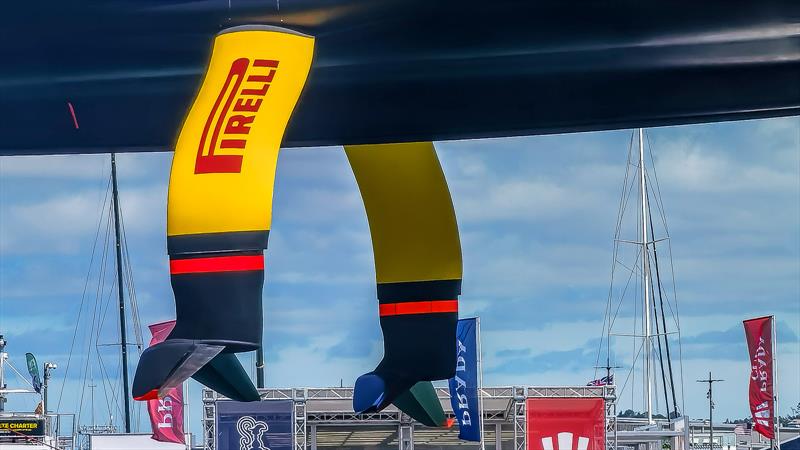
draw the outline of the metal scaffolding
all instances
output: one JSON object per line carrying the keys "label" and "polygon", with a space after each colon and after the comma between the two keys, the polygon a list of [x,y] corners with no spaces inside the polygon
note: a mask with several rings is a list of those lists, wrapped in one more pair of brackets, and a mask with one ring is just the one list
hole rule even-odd
{"label": "metal scaffolding", "polygon": [[413,438],[414,432],[414,426],[413,419],[406,415],[401,413],[398,440],[398,444],[399,450],[414,450],[414,442]]}
{"label": "metal scaffolding", "polygon": [[294,403],[293,410],[293,446],[295,450],[305,450],[307,445],[307,414],[306,405],[307,389],[292,389],[292,399]]}
{"label": "metal scaffolding", "polygon": [[605,444],[605,449],[617,449],[618,441],[617,431],[616,394],[615,389],[606,389],[604,393],[605,405],[605,419],[606,423]]}
{"label": "metal scaffolding", "polygon": [[216,407],[217,393],[209,389],[203,389],[202,394],[202,402],[203,414],[202,418],[203,432],[203,450],[216,450]]}
{"label": "metal scaffolding", "polygon": [[[351,408],[354,388],[289,388],[285,389],[259,389],[262,400],[293,400],[293,450],[317,450],[318,446],[325,447],[324,439],[325,433],[353,434],[349,430],[363,426],[366,431],[376,434],[375,440],[385,445],[396,443],[399,450],[413,450],[415,440],[434,439],[443,440],[454,439],[451,432],[422,427],[393,406],[377,413],[355,414]],[[486,387],[481,389],[481,395],[484,402],[483,421],[487,442],[493,444],[495,449],[501,450],[505,443],[513,443],[513,450],[527,450],[526,433],[526,399],[531,398],[603,398],[605,402],[606,420],[606,449],[616,449],[617,438],[615,386],[515,386],[511,387]],[[226,399],[210,390],[203,390],[203,450],[216,450],[216,401]],[[450,408],[449,388],[435,388],[448,417],[454,417]],[[504,450],[512,450],[510,445]]]}
{"label": "metal scaffolding", "polygon": [[526,433],[527,427],[527,412],[526,407],[527,393],[527,389],[523,387],[514,387],[513,402],[514,443],[514,450],[526,450],[527,446],[527,437]]}

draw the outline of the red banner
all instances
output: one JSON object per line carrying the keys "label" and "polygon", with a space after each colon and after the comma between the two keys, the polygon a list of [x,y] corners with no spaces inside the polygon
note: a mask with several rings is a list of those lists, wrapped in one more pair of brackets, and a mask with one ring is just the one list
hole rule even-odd
{"label": "red banner", "polygon": [[527,436],[527,449],[532,450],[605,450],[605,415],[604,400],[600,398],[533,398],[526,401]]}
{"label": "red banner", "polygon": [[[158,441],[185,444],[185,439],[183,425],[183,395],[182,386],[170,390],[165,397],[147,401],[147,406],[153,432],[152,438]],[[175,320],[154,324],[149,326],[152,336],[149,346],[162,342],[166,338],[175,326]]]}
{"label": "red banner", "polygon": [[774,430],[775,420],[774,411],[774,380],[773,365],[772,316],[743,321],[751,362],[751,369],[749,389],[749,398],[754,430],[767,438],[774,439],[775,435]]}

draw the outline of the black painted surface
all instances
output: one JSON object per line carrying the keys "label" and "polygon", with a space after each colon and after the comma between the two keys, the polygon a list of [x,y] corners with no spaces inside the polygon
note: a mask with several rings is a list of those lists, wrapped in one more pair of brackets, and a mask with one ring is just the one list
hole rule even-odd
{"label": "black painted surface", "polygon": [[246,271],[179,274],[170,276],[176,304],[176,324],[168,339],[191,339],[214,345],[226,345],[225,352],[240,352],[256,350],[260,345],[263,327],[262,296],[264,277],[263,269]]}
{"label": "black painted surface", "polygon": [[454,279],[450,280],[410,281],[409,282],[377,283],[377,296],[381,304],[388,303],[399,303],[438,300],[456,300],[461,293],[462,279]]}
{"label": "black painted surface", "polygon": [[394,399],[420,381],[445,380],[455,375],[456,360],[450,356],[456,354],[456,328],[459,313],[444,313],[414,314],[380,317],[380,324],[383,336],[384,348],[384,357],[373,372],[383,380],[386,388],[382,403],[373,410],[380,411],[394,401]]}
{"label": "black painted surface", "polygon": [[219,257],[219,253],[249,251],[267,249],[269,230],[256,231],[224,232],[168,236],[167,241],[168,254],[172,256],[181,255],[190,255],[195,254],[202,257],[207,257],[209,252]]}

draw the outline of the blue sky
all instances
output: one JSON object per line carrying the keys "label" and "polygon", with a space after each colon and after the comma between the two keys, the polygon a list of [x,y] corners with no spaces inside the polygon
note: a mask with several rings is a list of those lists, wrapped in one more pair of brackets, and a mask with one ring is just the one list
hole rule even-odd
{"label": "blue sky", "polygon": [[[592,379],[609,287],[615,223],[631,131],[619,131],[436,143],[453,195],[464,251],[464,279],[461,314],[482,317],[484,380],[489,385],[538,385],[583,384]],[[683,366],[686,412],[695,418],[706,415],[705,387],[695,382],[710,370],[726,380],[716,388],[718,417],[746,417],[748,362],[740,320],[774,313],[779,319],[780,396],[783,414],[800,399],[800,117],[649,129],[671,240],[683,342]],[[381,355],[369,230],[356,185],[341,147],[284,150],[279,161],[264,299],[267,376],[269,386],[317,386],[350,384],[358,375],[372,369]],[[60,392],[108,179],[109,156],[89,156],[0,158],[0,332],[9,338],[12,361],[22,370],[26,350],[59,364],[53,392]],[[165,250],[165,205],[171,153],[118,155],[121,199],[141,322],[147,324],[171,318],[173,309]],[[77,345],[62,398],[61,411],[75,411],[79,402],[84,349],[93,347],[86,332],[95,295],[98,252],[76,339]],[[101,347],[106,366],[94,372],[95,385],[118,372],[118,361],[110,347]],[[642,409],[640,383],[626,388],[620,408]],[[99,311],[107,316],[99,343],[113,343],[116,323],[113,307]],[[621,378],[628,369],[630,344],[616,343]],[[191,420],[194,429],[199,423],[198,387],[194,384]],[[96,418],[107,417],[109,408],[97,387]],[[34,408],[34,399],[15,399],[9,406]],[[633,326],[631,310],[618,319],[622,327]],[[84,390],[83,421],[88,421],[88,391]],[[109,305],[107,291],[100,305]],[[251,356],[242,359],[251,368]]]}

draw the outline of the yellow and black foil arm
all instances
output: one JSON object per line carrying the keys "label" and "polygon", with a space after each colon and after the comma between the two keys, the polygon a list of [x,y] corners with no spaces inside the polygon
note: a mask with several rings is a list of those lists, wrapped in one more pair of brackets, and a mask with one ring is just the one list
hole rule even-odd
{"label": "yellow and black foil arm", "polygon": [[374,251],[380,323],[384,338],[384,357],[375,370],[359,377],[355,384],[353,405],[356,412],[378,411],[392,403],[429,425],[443,425],[444,413],[429,381],[451,378],[455,374],[456,330],[462,274],[462,256],[454,208],[444,175],[432,143],[417,143],[347,146],[345,150],[358,184],[367,213]]}
{"label": "yellow and black foil arm", "polygon": [[264,255],[271,223],[272,195],[278,154],[284,131],[306,81],[312,60],[314,41],[312,37],[283,29],[258,25],[232,28],[221,32],[214,40],[211,58],[201,86],[182,127],[175,149],[169,186],[167,236],[171,280],[176,306],[176,327],[164,342],[149,348],[142,354],[133,384],[133,395],[138,399],[149,399],[175,386],[190,376],[229,397],[239,400],[258,400],[257,392],[233,353],[255,350],[262,344],[262,292],[264,277]]}

